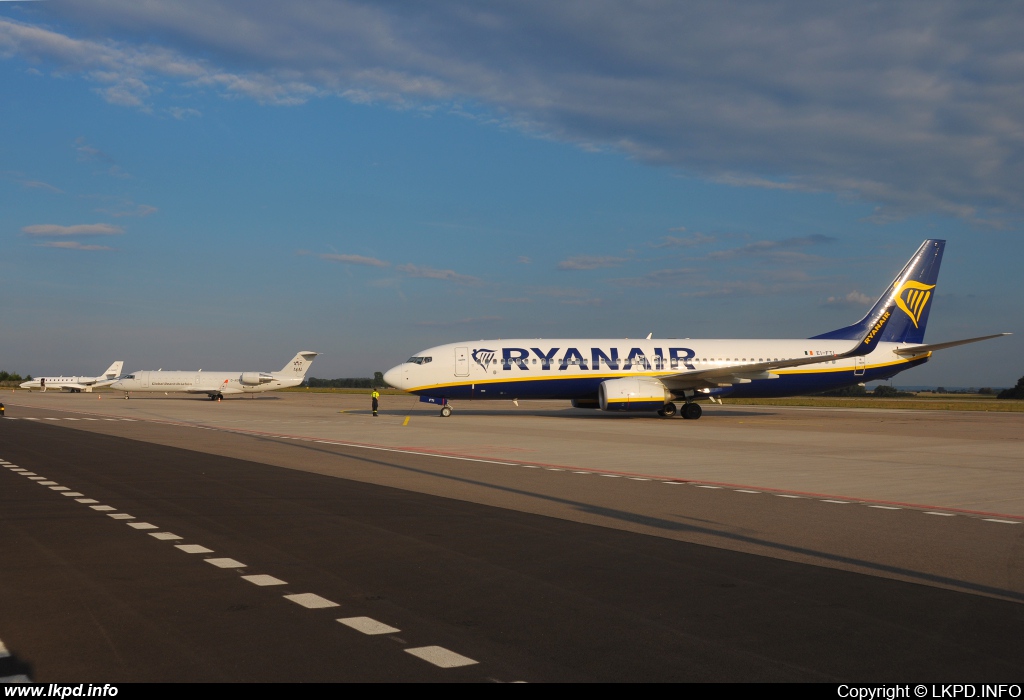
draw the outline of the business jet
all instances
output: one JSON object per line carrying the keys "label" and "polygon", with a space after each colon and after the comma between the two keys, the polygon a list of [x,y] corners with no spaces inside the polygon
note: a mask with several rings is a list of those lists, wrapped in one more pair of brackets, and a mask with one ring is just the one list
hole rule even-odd
{"label": "business jet", "polygon": [[125,399],[129,399],[129,392],[179,392],[208,395],[212,400],[218,400],[226,395],[259,393],[300,385],[312,361],[319,353],[308,351],[301,351],[278,372],[226,372],[182,371],[137,371],[120,378],[111,385],[112,389],[125,392]]}
{"label": "business jet", "polygon": [[20,384],[21,389],[40,389],[44,392],[49,388],[57,388],[63,391],[75,393],[92,392],[94,388],[110,385],[118,378],[123,366],[123,361],[116,361],[102,374],[96,377],[80,376],[67,376],[39,377]]}
{"label": "business jet", "polygon": [[683,419],[698,419],[703,412],[698,399],[721,403],[722,398],[778,397],[816,393],[890,377],[927,362],[935,351],[1010,334],[1004,333],[934,344],[924,344],[924,335],[946,241],[926,239],[867,314],[858,323],[805,339],[624,339],[481,340],[442,345],[419,352],[384,374],[385,383],[441,406],[442,417],[452,414],[451,400],[568,399],[574,407],[624,412],[655,411],[666,418],[676,415],[679,400]]}

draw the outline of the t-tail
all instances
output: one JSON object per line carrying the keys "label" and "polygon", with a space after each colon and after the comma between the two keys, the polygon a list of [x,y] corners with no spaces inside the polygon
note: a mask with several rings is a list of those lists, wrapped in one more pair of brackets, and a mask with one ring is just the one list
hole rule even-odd
{"label": "t-tail", "polygon": [[278,374],[282,374],[291,377],[304,377],[310,366],[313,360],[319,353],[308,351],[300,351],[295,357],[286,364]]}
{"label": "t-tail", "polygon": [[923,343],[925,331],[945,245],[945,240],[926,239],[900,273],[865,316],[855,324],[813,337],[819,339],[853,340],[865,338],[872,328],[891,306],[893,315],[878,335],[872,338],[873,342]]}
{"label": "t-tail", "polygon": [[123,367],[124,361],[116,361],[100,376],[104,379],[115,379],[120,377]]}

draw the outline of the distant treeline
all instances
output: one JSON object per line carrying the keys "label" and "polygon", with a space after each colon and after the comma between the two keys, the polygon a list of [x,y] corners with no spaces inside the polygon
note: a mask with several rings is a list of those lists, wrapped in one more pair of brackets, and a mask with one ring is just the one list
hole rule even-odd
{"label": "distant treeline", "polygon": [[9,373],[6,371],[0,371],[0,382],[17,382],[30,381],[32,378],[30,374],[23,378],[20,374],[15,373]]}
{"label": "distant treeline", "polygon": [[999,393],[997,398],[1004,399],[1024,399],[1024,377],[1021,377],[1017,382],[1015,387],[1006,389]]}
{"label": "distant treeline", "polygon": [[312,388],[362,388],[383,387],[387,385],[383,382],[382,373],[377,372],[375,378],[348,378],[326,379],[311,377],[307,378],[305,384]]}
{"label": "distant treeline", "polygon": [[901,391],[889,385],[879,385],[869,394],[864,386],[854,385],[824,392],[817,395],[832,397],[848,397],[867,396],[887,398],[913,397],[915,394],[908,392]]}

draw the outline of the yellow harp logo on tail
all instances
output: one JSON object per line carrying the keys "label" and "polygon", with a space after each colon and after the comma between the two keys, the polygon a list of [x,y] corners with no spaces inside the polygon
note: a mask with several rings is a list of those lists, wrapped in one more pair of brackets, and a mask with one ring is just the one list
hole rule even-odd
{"label": "yellow harp logo on tail", "polygon": [[896,305],[910,317],[917,328],[922,314],[932,294],[932,291],[936,285],[928,285],[914,281],[907,281],[900,288],[896,295]]}

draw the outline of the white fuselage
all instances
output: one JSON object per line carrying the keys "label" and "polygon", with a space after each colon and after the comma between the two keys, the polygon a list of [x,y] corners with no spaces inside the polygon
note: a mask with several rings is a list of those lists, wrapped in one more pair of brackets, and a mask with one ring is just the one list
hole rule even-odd
{"label": "white fuselage", "polygon": [[296,386],[302,383],[304,376],[283,376],[278,372],[266,373],[250,372],[160,371],[138,371],[120,378],[112,385],[112,389],[130,392],[181,392],[230,395],[228,394],[258,393]]}
{"label": "white fuselage", "polygon": [[90,376],[56,376],[52,377],[40,377],[21,383],[20,387],[26,389],[56,389],[75,392],[92,392],[96,388],[110,384],[116,379],[103,376],[94,377]]}
{"label": "white fuselage", "polygon": [[433,347],[423,351],[383,375],[387,384],[418,395],[457,399],[516,399],[521,398],[586,399],[596,397],[600,382],[626,377],[673,378],[684,381],[686,373],[775,361],[822,356],[820,363],[770,371],[772,376],[745,378],[700,392],[707,395],[756,396],[779,396],[809,393],[884,378],[925,361],[927,357],[906,358],[893,351],[908,346],[882,342],[869,356],[831,359],[851,349],[852,340],[695,339],[504,339],[460,342]]}

